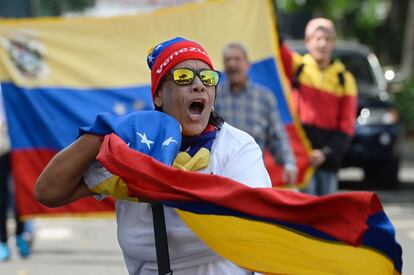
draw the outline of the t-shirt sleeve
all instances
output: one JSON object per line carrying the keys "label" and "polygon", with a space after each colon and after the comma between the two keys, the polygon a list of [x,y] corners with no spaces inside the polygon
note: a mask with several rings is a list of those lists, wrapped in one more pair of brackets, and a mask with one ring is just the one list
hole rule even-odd
{"label": "t-shirt sleeve", "polygon": [[95,196],[98,200],[105,198],[106,196],[110,196],[116,199],[134,201],[139,201],[139,199],[134,197],[129,197],[128,192],[128,188],[126,184],[122,178],[109,172],[99,161],[94,161],[85,172],[83,176],[84,181],[90,190],[99,195]]}
{"label": "t-shirt sleeve", "polygon": [[251,137],[242,143],[234,149],[227,162],[223,171],[222,175],[244,184],[251,187],[271,187],[271,181],[266,169],[264,165],[262,153],[260,148],[254,140]]}
{"label": "t-shirt sleeve", "polygon": [[276,160],[278,164],[283,165],[288,165],[296,167],[296,162],[295,158],[290,142],[288,134],[276,108],[277,104],[276,99],[271,92],[267,92],[268,114],[269,127],[267,129],[266,146],[270,151]]}
{"label": "t-shirt sleeve", "polygon": [[104,181],[108,179],[113,176],[99,161],[95,160],[95,161],[91,163],[87,170],[84,172],[83,177],[84,181],[88,187],[88,188],[92,190],[95,187]]}

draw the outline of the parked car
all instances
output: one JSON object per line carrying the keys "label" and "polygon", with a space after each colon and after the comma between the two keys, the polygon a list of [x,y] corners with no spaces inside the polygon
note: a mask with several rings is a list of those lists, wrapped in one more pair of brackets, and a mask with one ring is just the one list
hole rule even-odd
{"label": "parked car", "polygon": [[[343,160],[343,167],[358,167],[363,169],[365,178],[368,183],[374,187],[389,188],[397,187],[399,183],[398,174],[402,153],[402,144],[404,136],[404,130],[397,111],[395,107],[392,94],[387,91],[387,84],[379,62],[377,57],[367,46],[354,42],[350,42],[338,41],[336,48],[333,54],[333,59],[340,59],[354,76],[356,80],[358,89],[358,108],[356,120],[356,131],[348,151]],[[304,45],[303,41],[286,41],[291,49],[303,54],[307,51]]]}

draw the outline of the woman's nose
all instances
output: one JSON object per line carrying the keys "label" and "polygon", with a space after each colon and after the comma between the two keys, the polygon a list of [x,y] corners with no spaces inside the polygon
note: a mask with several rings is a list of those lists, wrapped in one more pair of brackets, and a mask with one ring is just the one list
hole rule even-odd
{"label": "woman's nose", "polygon": [[192,91],[195,92],[201,92],[205,91],[205,87],[200,78],[198,75],[196,75],[193,81],[192,86]]}

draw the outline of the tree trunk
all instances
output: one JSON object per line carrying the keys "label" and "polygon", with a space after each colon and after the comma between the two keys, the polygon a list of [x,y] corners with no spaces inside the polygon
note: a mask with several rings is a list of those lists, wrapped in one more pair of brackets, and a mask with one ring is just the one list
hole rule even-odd
{"label": "tree trunk", "polygon": [[408,2],[411,0],[388,0],[390,7],[388,17],[385,23],[382,27],[378,28],[375,40],[381,39],[381,41],[392,41],[392,43],[377,43],[373,45],[369,45],[375,50],[376,50],[383,64],[393,65],[402,63],[402,48],[404,32],[405,26],[407,21],[406,18],[408,7]]}
{"label": "tree trunk", "polygon": [[401,72],[403,76],[409,79],[414,79],[414,36],[414,0],[410,0],[408,4],[409,4],[407,11],[407,19],[405,28],[404,41],[402,53],[402,65]]}

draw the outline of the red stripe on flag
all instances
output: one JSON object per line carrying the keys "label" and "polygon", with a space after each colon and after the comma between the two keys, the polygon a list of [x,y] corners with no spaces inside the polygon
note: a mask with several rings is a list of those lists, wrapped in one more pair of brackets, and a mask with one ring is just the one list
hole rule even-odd
{"label": "red stripe on flag", "polygon": [[93,198],[86,198],[62,207],[54,208],[49,208],[37,202],[34,196],[34,189],[35,183],[38,177],[51,158],[56,154],[56,151],[44,149],[43,150],[38,149],[34,150],[17,150],[12,152],[12,170],[15,187],[15,195],[17,208],[20,216],[50,215],[65,214],[71,214],[105,212],[114,212],[114,201],[110,198],[99,201]]}

